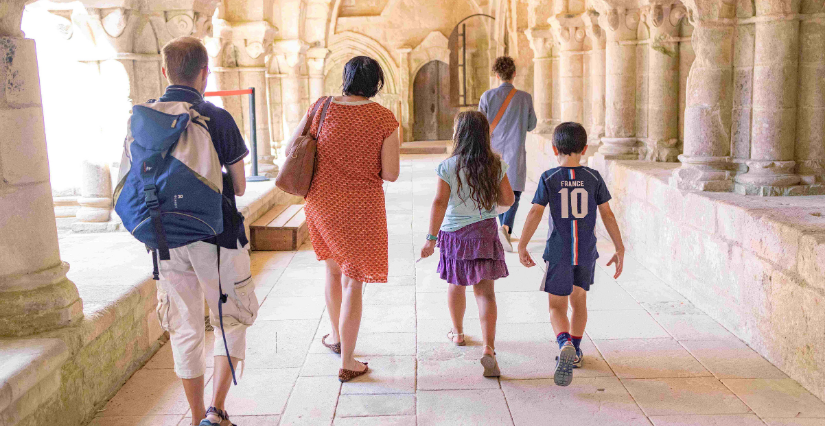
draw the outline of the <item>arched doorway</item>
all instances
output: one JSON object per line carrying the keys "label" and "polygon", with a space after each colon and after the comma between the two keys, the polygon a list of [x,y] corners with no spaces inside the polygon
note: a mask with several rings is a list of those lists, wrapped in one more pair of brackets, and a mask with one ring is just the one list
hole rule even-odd
{"label": "arched doorway", "polygon": [[453,119],[458,110],[451,106],[450,97],[450,72],[449,65],[440,61],[431,61],[423,66],[416,75],[413,88],[414,100],[414,116],[413,135],[415,141],[446,140],[452,138],[452,131]]}

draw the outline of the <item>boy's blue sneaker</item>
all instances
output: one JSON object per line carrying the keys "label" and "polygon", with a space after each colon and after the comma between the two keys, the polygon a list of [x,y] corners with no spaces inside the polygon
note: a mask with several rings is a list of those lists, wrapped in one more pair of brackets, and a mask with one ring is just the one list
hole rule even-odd
{"label": "boy's blue sneaker", "polygon": [[[226,425],[237,426],[229,421],[229,417],[227,412],[223,410],[218,409],[214,407],[209,407],[206,412],[207,418],[204,418],[199,424],[199,426],[221,426]],[[214,423],[209,420],[208,417],[211,413],[216,416],[220,419],[219,423]]]}
{"label": "boy's blue sneaker", "polygon": [[573,368],[581,368],[583,364],[583,353],[581,349],[577,347],[576,352],[576,357],[573,363]]}
{"label": "boy's blue sneaker", "polygon": [[563,344],[558,357],[554,374],[554,381],[557,386],[568,386],[572,381],[573,375],[572,371],[577,356],[577,352],[572,342],[568,341]]}

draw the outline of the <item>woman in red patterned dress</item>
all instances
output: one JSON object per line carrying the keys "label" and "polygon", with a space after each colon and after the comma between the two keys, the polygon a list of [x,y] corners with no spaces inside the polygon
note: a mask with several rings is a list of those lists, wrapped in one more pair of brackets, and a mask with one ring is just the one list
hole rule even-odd
{"label": "woman in red patterned dress", "polygon": [[[383,181],[396,181],[400,171],[400,144],[397,133],[398,124],[392,112],[369,99],[375,96],[383,87],[384,77],[379,64],[372,58],[361,56],[352,59],[346,64],[343,75],[343,96],[334,97],[329,106],[319,134],[318,125],[322,114],[320,107],[309,132],[317,136],[318,143],[315,173],[305,206],[310,237],[318,260],[326,262],[326,304],[332,326],[332,334],[323,337],[322,343],[342,357],[338,380],[347,381],[367,372],[367,365],[353,358],[362,312],[362,283],[387,283],[388,269],[388,238]],[[296,128],[303,129],[307,116]]]}

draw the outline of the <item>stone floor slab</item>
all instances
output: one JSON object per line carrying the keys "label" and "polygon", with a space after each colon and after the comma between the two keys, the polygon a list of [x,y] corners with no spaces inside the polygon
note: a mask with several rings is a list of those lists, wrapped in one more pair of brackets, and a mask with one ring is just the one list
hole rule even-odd
{"label": "stone floor slab", "polygon": [[587,295],[587,306],[588,312],[594,311],[629,310],[643,310],[644,308],[629,294],[620,286],[614,282],[610,281],[592,285],[590,290]]}
{"label": "stone floor slab", "polygon": [[751,411],[742,401],[715,378],[666,378],[664,379],[627,379],[622,381],[635,400],[648,416],[682,415],[701,414],[747,414]]}
{"label": "stone floor slab", "polygon": [[[496,351],[503,379],[532,379],[551,378],[553,374],[554,362],[547,362],[554,359],[558,352],[558,347],[555,341],[555,337],[549,324],[502,324],[497,327]],[[574,370],[574,378],[589,377],[614,376],[612,372],[590,339],[584,335],[581,348],[585,355],[583,367]]]}
{"label": "stone floor slab", "polygon": [[789,418],[781,419],[771,418],[767,418],[763,420],[767,426],[825,426],[825,422],[821,419],[817,418]]}
{"label": "stone floor slab", "polygon": [[389,286],[382,283],[371,283],[366,286],[363,300],[365,305],[375,305],[394,306],[398,305],[407,306],[413,306],[415,303],[415,286]]}
{"label": "stone floor slab", "polygon": [[329,424],[334,417],[341,385],[337,378],[321,376],[322,377],[299,377],[290,395],[284,412],[280,420],[280,426],[291,426]]}
{"label": "stone floor slab", "polygon": [[416,426],[416,416],[378,416],[376,417],[358,417],[336,418],[332,426]]}
{"label": "stone floor slab", "polygon": [[756,414],[763,418],[796,417],[821,417],[825,423],[825,404],[792,379],[722,379],[723,383],[749,406]]}
{"label": "stone floor slab", "polygon": [[370,373],[343,384],[341,394],[392,394],[415,393],[416,358],[412,356],[372,356],[361,359],[368,362],[370,367]]}
{"label": "stone floor slab", "polygon": [[295,255],[295,252],[289,251],[253,251],[250,256],[252,273],[254,275],[265,269],[283,269],[287,268]]}
{"label": "stone floor slab", "polygon": [[364,304],[363,309],[360,333],[368,334],[371,333],[390,333],[405,332],[415,330],[416,320],[415,318],[416,314],[414,305],[387,305],[383,304],[373,305]]}
{"label": "stone floor slab", "polygon": [[675,340],[668,338],[657,339],[596,340],[595,344],[607,362],[619,378],[663,378],[712,376],[709,372],[686,350]]}
{"label": "stone floor slab", "polygon": [[[182,419],[182,415],[148,415],[146,416],[127,416],[105,417],[97,417],[90,422],[87,426],[177,426]],[[188,417],[185,422],[188,423]]]}
{"label": "stone floor slab", "polygon": [[683,296],[663,282],[657,280],[653,281],[624,281],[619,285],[627,292],[638,302],[645,302],[649,303],[673,301],[682,301],[686,300]]}
{"label": "stone floor slab", "polygon": [[516,425],[530,425],[549,424],[552,418],[552,424],[568,424],[580,426],[631,426],[649,426],[648,420],[622,385],[618,379],[609,377],[575,379],[570,386],[564,387],[556,386],[552,379],[530,380],[502,380],[502,388]]}
{"label": "stone floor slab", "polygon": [[[263,369],[252,371],[248,371],[238,381],[238,385],[232,387],[226,401],[227,410],[234,416],[245,416],[280,415],[283,411],[293,387],[298,377],[299,369],[294,367],[289,369]],[[208,402],[212,397],[212,386],[207,386],[205,394]]]}
{"label": "stone floor slab", "polygon": [[337,376],[338,370],[341,366],[341,356],[328,350],[328,353],[321,353],[315,354],[311,353],[307,354],[303,365],[301,369],[300,376],[312,377],[313,376]]}
{"label": "stone floor slab", "polygon": [[498,379],[482,377],[483,369],[479,361],[482,350],[481,345],[459,347],[445,340],[443,343],[419,343],[418,352],[417,389],[422,390],[482,389],[499,388]]}
{"label": "stone floor slab", "polygon": [[694,315],[681,315],[661,314],[652,316],[672,337],[680,341],[687,340],[734,340],[737,338],[721,325],[710,317],[704,314]]}
{"label": "stone floor slab", "polygon": [[314,296],[310,297],[276,297],[270,298],[262,304],[258,314],[258,319],[263,321],[272,320],[319,320],[324,310],[324,298],[321,296]]}
{"label": "stone floor slab", "polygon": [[698,340],[685,340],[680,343],[701,363],[718,378],[724,379],[729,378],[752,378],[783,379],[788,378],[785,374],[741,341],[733,339],[704,341]]}
{"label": "stone floor slab", "polygon": [[486,390],[459,390],[437,391],[422,391],[418,393],[418,401],[417,410],[418,426],[446,425],[453,426],[470,426],[483,425],[488,426],[513,425],[504,395],[500,389],[490,389]]}
{"label": "stone floor slab", "polygon": [[[107,404],[99,416],[104,417],[135,416],[185,414],[189,408],[180,380],[172,369],[141,369],[134,374],[121,389]],[[135,401],[142,401],[136,405]]]}
{"label": "stone floor slab", "polygon": [[586,332],[590,338],[595,340],[614,339],[624,339],[665,338],[670,336],[647,312],[639,310],[616,310],[612,311],[599,311],[589,312]]}
{"label": "stone floor slab", "polygon": [[732,415],[692,415],[670,416],[652,416],[650,419],[654,426],[762,426],[765,424],[755,414],[734,414]]}
{"label": "stone floor slab", "polygon": [[232,415],[231,418],[232,422],[244,426],[269,426],[278,425],[280,420],[280,416],[275,415],[267,416],[238,416]]}
{"label": "stone floor slab", "polygon": [[247,334],[247,364],[245,368],[255,369],[260,368],[298,368],[302,366],[318,325],[318,320],[302,320],[270,321],[260,320],[254,325],[256,332]]}
{"label": "stone floor slab", "polygon": [[416,412],[416,396],[411,394],[405,395],[396,394],[374,395],[359,395],[343,395],[339,398],[336,413],[336,417],[357,417],[380,416],[414,416]]}

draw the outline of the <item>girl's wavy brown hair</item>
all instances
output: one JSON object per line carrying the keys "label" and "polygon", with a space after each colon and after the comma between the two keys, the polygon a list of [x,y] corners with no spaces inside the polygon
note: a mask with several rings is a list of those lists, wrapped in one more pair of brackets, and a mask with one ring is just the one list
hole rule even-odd
{"label": "girl's wavy brown hair", "polygon": [[[485,115],[477,111],[467,111],[458,113],[455,119],[453,140],[454,148],[452,156],[456,157],[457,193],[461,194],[463,183],[463,179],[469,187],[469,197],[476,205],[485,210],[492,210],[497,204],[501,171],[501,161],[499,155],[493,152],[491,146],[489,123]],[[460,177],[462,169],[464,173],[464,179]]]}

